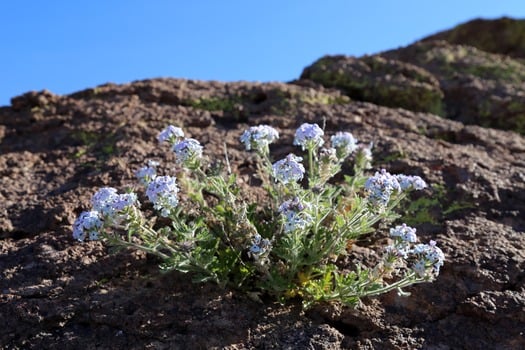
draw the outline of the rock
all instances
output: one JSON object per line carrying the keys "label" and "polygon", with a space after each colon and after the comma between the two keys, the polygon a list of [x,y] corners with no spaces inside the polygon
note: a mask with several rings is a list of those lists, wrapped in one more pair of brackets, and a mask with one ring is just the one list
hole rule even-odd
{"label": "rock", "polygon": [[[224,83],[163,79],[102,86],[99,92],[56,97],[57,114],[47,109],[46,118],[28,123],[23,117],[27,109],[1,108],[0,123],[6,126],[0,149],[0,172],[5,180],[0,191],[1,252],[8,258],[0,259],[2,300],[6,301],[0,343],[9,347],[80,347],[90,343],[104,348],[191,347],[213,348],[300,347],[325,349],[370,347],[382,349],[401,348],[524,348],[525,321],[519,312],[523,309],[525,254],[525,139],[519,134],[460,123],[430,114],[348,100],[341,92],[306,83],[294,84]],[[188,135],[202,141],[209,159],[221,159],[226,145],[232,170],[249,179],[239,185],[250,188],[254,200],[260,199],[260,190],[249,180],[255,169],[237,138],[248,125],[269,124],[278,128],[281,138],[271,149],[276,158],[298,150],[290,145],[297,126],[306,121],[326,124],[326,134],[348,129],[363,143],[374,142],[375,168],[421,175],[432,186],[405,214],[417,214],[416,223],[421,240],[437,239],[447,258],[437,281],[408,288],[409,298],[390,293],[377,299],[364,300],[357,310],[325,305],[304,314],[299,304],[282,305],[268,301],[262,304],[237,291],[226,291],[212,284],[191,284],[191,278],[178,273],[160,274],[157,258],[128,251],[108,255],[106,246],[97,242],[78,244],[71,238],[71,224],[80,211],[87,209],[92,192],[103,185],[124,189],[134,182],[133,171],[142,166],[147,158],[160,160],[159,172],[170,173],[174,155],[157,144],[156,135],[168,122],[183,126]],[[381,248],[370,235],[367,246],[354,245],[354,260],[375,261]],[[378,66],[405,67],[392,59],[374,59]],[[243,119],[235,119],[234,105],[242,106]],[[414,78],[419,70],[410,68],[405,75]],[[363,62],[349,60],[351,66],[365,67]],[[422,72],[429,87],[432,80]]]}
{"label": "rock", "polygon": [[22,95],[15,97],[11,98],[11,105],[14,110],[30,109],[35,108],[44,108],[49,105],[54,104],[58,100],[58,96],[54,94],[47,90],[44,90],[39,92],[35,91],[28,92]]}
{"label": "rock", "polygon": [[[522,130],[524,73],[521,61],[468,46],[427,40],[398,50],[361,58],[325,57],[304,70],[303,79],[291,83],[226,83],[171,79],[151,79],[120,85],[108,84],[66,96],[32,92],[13,99],[12,107],[0,107],[0,174],[3,180],[0,189],[0,325],[0,344],[6,348],[197,348],[434,349],[525,349],[525,136],[512,132],[462,122]],[[323,304],[305,313],[299,302],[281,303],[210,284],[193,284],[186,274],[160,272],[158,258],[125,250],[115,253],[102,242],[77,243],[71,236],[71,226],[78,214],[89,207],[90,196],[100,187],[111,186],[123,190],[135,185],[134,171],[150,159],[159,160],[158,173],[173,174],[174,153],[158,144],[155,136],[169,123],[184,127],[186,134],[200,141],[209,160],[223,159],[226,148],[230,165],[255,203],[263,198],[257,182],[251,181],[257,167],[239,142],[239,136],[249,125],[268,124],[277,128],[281,139],[270,148],[275,159],[299,150],[291,144],[296,128],[305,121],[324,124],[327,137],[334,132],[348,130],[363,144],[374,143],[374,169],[421,175],[430,186],[423,193],[408,199],[401,221],[412,220],[422,241],[436,240],[445,253],[445,264],[437,281],[404,289],[412,295],[405,298],[394,292],[364,301],[355,309]],[[378,226],[378,230],[353,244],[350,262],[378,261],[387,228]],[[449,120],[434,114],[443,113]]]}
{"label": "rock", "polygon": [[515,131],[521,133],[525,133],[525,64],[515,59],[501,55],[488,53],[469,46],[450,44],[444,41],[424,41],[403,48],[382,53],[381,56],[413,64],[423,68],[434,75],[439,81],[439,85],[444,93],[445,117],[466,123]]}
{"label": "rock", "polygon": [[399,107],[415,111],[435,113],[439,115],[443,113],[442,99],[443,94],[435,77],[427,71],[412,64],[376,56],[366,56],[359,58],[344,56],[325,56],[303,70],[300,78],[311,80],[326,87],[332,87],[340,89],[352,99],[366,101],[391,107]]}
{"label": "rock", "polygon": [[516,58],[525,58],[525,20],[503,17],[503,18],[491,20],[487,19],[475,19],[459,25],[449,30],[443,31],[426,37],[421,41],[428,41],[443,40],[453,44],[471,46],[483,51],[505,55]]}
{"label": "rock", "polygon": [[475,20],[458,26],[450,30],[435,34],[406,47],[388,51],[376,55],[359,57],[335,56],[324,56],[305,69],[301,75],[301,80],[309,80],[326,87],[337,88],[353,99],[370,102],[390,107],[397,107],[419,112],[428,112],[465,123],[514,131],[525,135],[525,20],[516,20],[504,18],[497,20]]}
{"label": "rock", "polygon": [[426,41],[416,43],[407,47],[385,52],[375,56],[366,56],[359,58],[343,56],[325,56],[306,68],[301,75],[301,79],[313,81],[326,87],[338,88],[355,100],[367,101],[386,106],[403,108],[419,112],[428,112],[466,123],[515,131],[519,133],[525,133],[525,65],[521,61],[504,56],[485,52],[469,46],[450,44],[444,41]]}

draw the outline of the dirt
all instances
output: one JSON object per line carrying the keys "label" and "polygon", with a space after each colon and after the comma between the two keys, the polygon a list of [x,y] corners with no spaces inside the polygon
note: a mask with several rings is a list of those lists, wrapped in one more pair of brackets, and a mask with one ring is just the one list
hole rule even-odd
{"label": "dirt", "polygon": [[[251,348],[270,349],[525,349],[525,139],[517,133],[466,125],[436,116],[347,100],[339,92],[312,85],[201,82],[158,78],[124,85],[106,85],[67,96],[32,92],[14,99],[11,107],[0,107],[0,271],[0,343],[4,349],[247,349]],[[250,125],[267,124],[277,127],[282,137],[272,149],[275,159],[289,152],[295,129],[303,122],[325,123],[327,134],[348,129],[363,143],[374,142],[374,168],[420,175],[432,186],[413,201],[418,203],[415,225],[422,240],[435,239],[446,253],[446,262],[436,283],[411,286],[409,298],[392,293],[376,298],[367,299],[356,309],[326,304],[304,312],[298,300],[282,305],[269,298],[257,302],[244,294],[209,284],[192,284],[190,276],[174,272],[160,273],[156,258],[132,251],[115,252],[102,242],[75,243],[70,233],[73,220],[88,207],[91,194],[102,185],[123,188],[134,183],[133,172],[151,158],[162,161],[166,173],[174,156],[156,143],[156,134],[170,122],[184,127],[187,134],[201,141],[208,157],[223,157],[223,143],[228,147],[230,160],[243,186],[251,186],[250,175],[254,170],[237,138]],[[377,257],[386,230],[380,230],[355,245],[355,257],[366,259]]]}

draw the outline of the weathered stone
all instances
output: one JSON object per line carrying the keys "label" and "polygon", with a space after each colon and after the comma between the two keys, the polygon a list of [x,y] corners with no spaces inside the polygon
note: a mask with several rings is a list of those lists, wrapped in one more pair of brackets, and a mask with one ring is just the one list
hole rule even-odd
{"label": "weathered stone", "polygon": [[521,133],[525,133],[525,65],[519,61],[502,55],[488,53],[469,46],[450,44],[444,41],[427,41],[413,44],[407,47],[382,53],[381,56],[406,62],[422,67],[433,74],[439,80],[440,86],[445,95],[444,100],[446,116],[451,119],[458,120],[466,123],[511,130]]}
{"label": "weathered stone", "polygon": [[366,101],[391,107],[399,107],[411,110],[438,114],[442,114],[442,102],[443,94],[440,89],[438,81],[425,70],[414,65],[390,59],[386,59],[378,56],[366,56],[359,58],[344,56],[325,56],[304,69],[300,79],[308,79],[327,87],[339,88],[350,97],[357,100]]}
{"label": "weathered stone", "polygon": [[452,44],[466,45],[475,47],[483,51],[502,54],[512,57],[525,58],[525,20],[504,17],[502,18],[493,20],[483,19],[476,19],[459,25],[449,30],[443,31],[427,37],[421,40],[426,41],[444,40]]}
{"label": "weathered stone", "polygon": [[[226,83],[162,79],[101,87],[99,92],[56,97],[60,113],[46,112],[46,118],[27,123],[26,109],[0,108],[0,122],[5,128],[0,148],[0,171],[3,181],[0,190],[0,268],[1,312],[10,317],[0,317],[0,343],[9,348],[64,348],[100,347],[105,348],[314,348],[318,349],[367,348],[520,349],[525,347],[523,309],[525,254],[525,138],[517,133],[464,124],[430,114],[342,99],[341,91],[277,83]],[[238,184],[250,194],[250,201],[258,201],[262,190],[252,179],[257,169],[238,140],[241,133],[250,125],[269,124],[279,129],[280,139],[271,146],[274,159],[300,150],[292,144],[296,127],[305,122],[324,123],[327,138],[336,131],[351,131],[362,144],[374,143],[374,168],[422,176],[431,186],[407,203],[402,220],[414,220],[421,241],[436,240],[447,257],[437,281],[406,288],[413,295],[404,298],[392,292],[375,299],[366,299],[356,310],[323,304],[304,314],[298,302],[284,305],[266,299],[264,304],[252,300],[243,293],[208,284],[194,285],[186,274],[158,272],[159,259],[129,251],[109,255],[107,246],[96,242],[76,244],[71,236],[71,225],[78,213],[89,208],[89,199],[97,187],[110,186],[125,190],[135,183],[133,172],[148,159],[160,160],[159,173],[175,174],[173,152],[158,146],[157,133],[170,122],[183,126],[188,135],[201,141],[210,160],[224,159],[225,145],[232,170],[247,180]],[[353,244],[350,259],[364,264],[379,259],[388,229],[380,226],[376,232]],[[247,121],[223,118],[233,112],[216,108],[231,106],[227,102],[232,98],[243,107]],[[193,107],[186,101],[205,101]]]}

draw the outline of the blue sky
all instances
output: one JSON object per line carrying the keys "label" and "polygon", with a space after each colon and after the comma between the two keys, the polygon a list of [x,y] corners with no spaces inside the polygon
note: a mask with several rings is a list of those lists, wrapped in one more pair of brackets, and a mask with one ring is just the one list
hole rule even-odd
{"label": "blue sky", "polygon": [[140,79],[159,77],[173,77],[206,80],[288,81],[298,77],[304,67],[326,54],[342,54],[359,56],[407,45],[423,37],[477,17],[496,18],[505,15],[517,18],[525,18],[525,2],[521,0],[445,0],[435,1],[413,0],[269,0],[261,1],[239,0],[230,1],[122,0],[47,0],[5,0],[0,3],[0,106],[9,104],[10,98],[30,90],[47,89],[59,94],[65,94],[109,82],[124,83]]}

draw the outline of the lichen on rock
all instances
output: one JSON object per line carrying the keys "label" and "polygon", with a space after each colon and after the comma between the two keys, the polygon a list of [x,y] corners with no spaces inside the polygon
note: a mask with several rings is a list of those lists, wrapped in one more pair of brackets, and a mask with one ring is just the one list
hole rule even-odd
{"label": "lichen on rock", "polygon": [[376,56],[366,56],[359,58],[344,56],[325,56],[304,69],[300,79],[308,79],[327,87],[334,87],[340,89],[351,98],[392,107],[398,107],[421,112],[428,112],[440,115],[442,111],[442,104],[443,94],[439,86],[439,82],[429,73],[425,70],[412,64]]}

